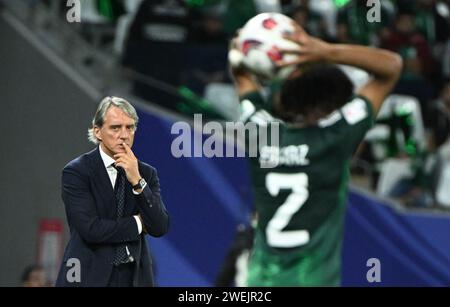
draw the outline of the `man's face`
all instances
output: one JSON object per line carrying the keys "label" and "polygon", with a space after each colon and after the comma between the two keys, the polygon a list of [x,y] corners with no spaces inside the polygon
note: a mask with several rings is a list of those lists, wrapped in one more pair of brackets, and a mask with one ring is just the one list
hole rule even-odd
{"label": "man's face", "polygon": [[103,151],[113,158],[114,154],[125,152],[125,148],[121,145],[125,142],[130,148],[132,147],[136,128],[135,121],[119,108],[115,106],[110,106],[106,113],[102,127],[94,127],[95,136],[100,140]]}

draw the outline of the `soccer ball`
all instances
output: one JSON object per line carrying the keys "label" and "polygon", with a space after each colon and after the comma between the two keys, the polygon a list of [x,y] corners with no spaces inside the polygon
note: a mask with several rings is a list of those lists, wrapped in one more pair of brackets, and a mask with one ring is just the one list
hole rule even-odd
{"label": "soccer ball", "polygon": [[248,21],[240,31],[236,41],[237,49],[242,54],[242,64],[258,76],[267,79],[271,80],[275,78],[286,78],[295,68],[293,65],[281,68],[276,68],[276,61],[291,61],[296,59],[297,55],[293,54],[284,54],[280,52],[281,49],[298,50],[299,46],[293,42],[284,38],[282,34],[289,34],[295,31],[292,19],[279,13],[261,13]]}

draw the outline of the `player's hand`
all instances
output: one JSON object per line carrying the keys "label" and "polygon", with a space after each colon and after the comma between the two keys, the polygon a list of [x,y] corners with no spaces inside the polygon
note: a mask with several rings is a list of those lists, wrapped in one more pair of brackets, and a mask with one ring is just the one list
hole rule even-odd
{"label": "player's hand", "polygon": [[229,69],[231,74],[233,78],[244,76],[248,76],[252,73],[245,67],[244,62],[244,54],[238,49],[237,42],[240,30],[238,30],[235,35],[230,41],[229,46],[228,57]]}
{"label": "player's hand", "polygon": [[138,167],[138,161],[136,157],[129,146],[125,142],[122,144],[125,149],[126,153],[118,153],[113,156],[116,161],[116,167],[122,167],[125,171],[127,179],[131,184],[132,186],[136,185],[141,177]]}
{"label": "player's hand", "polygon": [[284,37],[289,40],[297,44],[300,48],[293,50],[281,50],[282,53],[289,54],[293,54],[297,55],[296,59],[288,62],[284,61],[277,62],[277,66],[281,67],[293,65],[300,65],[324,61],[326,60],[326,56],[330,48],[330,44],[309,35],[306,32],[303,28],[296,24],[294,24],[295,32],[291,34],[285,34]]}
{"label": "player's hand", "polygon": [[230,41],[228,58],[229,62],[229,67],[230,73],[235,85],[238,95],[241,96],[253,91],[258,90],[260,86],[255,74],[246,67],[244,63],[244,56],[241,51],[237,47],[237,38],[239,34],[239,30],[238,29],[236,36]]}

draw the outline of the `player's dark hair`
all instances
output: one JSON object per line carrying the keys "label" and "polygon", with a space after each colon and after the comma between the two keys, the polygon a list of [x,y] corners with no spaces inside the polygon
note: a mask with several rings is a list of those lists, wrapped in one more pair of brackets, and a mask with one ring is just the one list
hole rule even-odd
{"label": "player's dark hair", "polygon": [[344,105],[351,97],[353,93],[353,84],[343,71],[334,65],[321,63],[312,65],[304,70],[299,76],[286,80],[282,86],[280,98],[276,106],[276,111],[278,116],[287,121],[293,121],[300,117],[309,122],[318,120]]}

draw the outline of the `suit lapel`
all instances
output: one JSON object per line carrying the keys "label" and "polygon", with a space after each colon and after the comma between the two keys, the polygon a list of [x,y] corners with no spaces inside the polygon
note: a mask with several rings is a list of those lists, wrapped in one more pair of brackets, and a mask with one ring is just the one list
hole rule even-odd
{"label": "suit lapel", "polygon": [[104,201],[102,209],[106,210],[109,217],[114,218],[116,213],[116,203],[114,191],[106,169],[102,160],[100,154],[98,147],[90,153],[91,163],[91,168],[94,173],[94,181],[97,185],[100,193]]}
{"label": "suit lapel", "polygon": [[[104,210],[105,208],[109,218],[116,219],[116,203],[114,191],[110,181],[109,176],[102,160],[100,154],[98,147],[89,154],[91,160],[91,169],[93,169],[95,178],[94,182],[98,184],[99,189],[103,199],[104,199]],[[125,190],[125,203],[124,216],[130,216],[136,214],[135,200],[132,191],[132,187],[130,183],[126,179]],[[139,167],[140,171],[142,169]]]}

